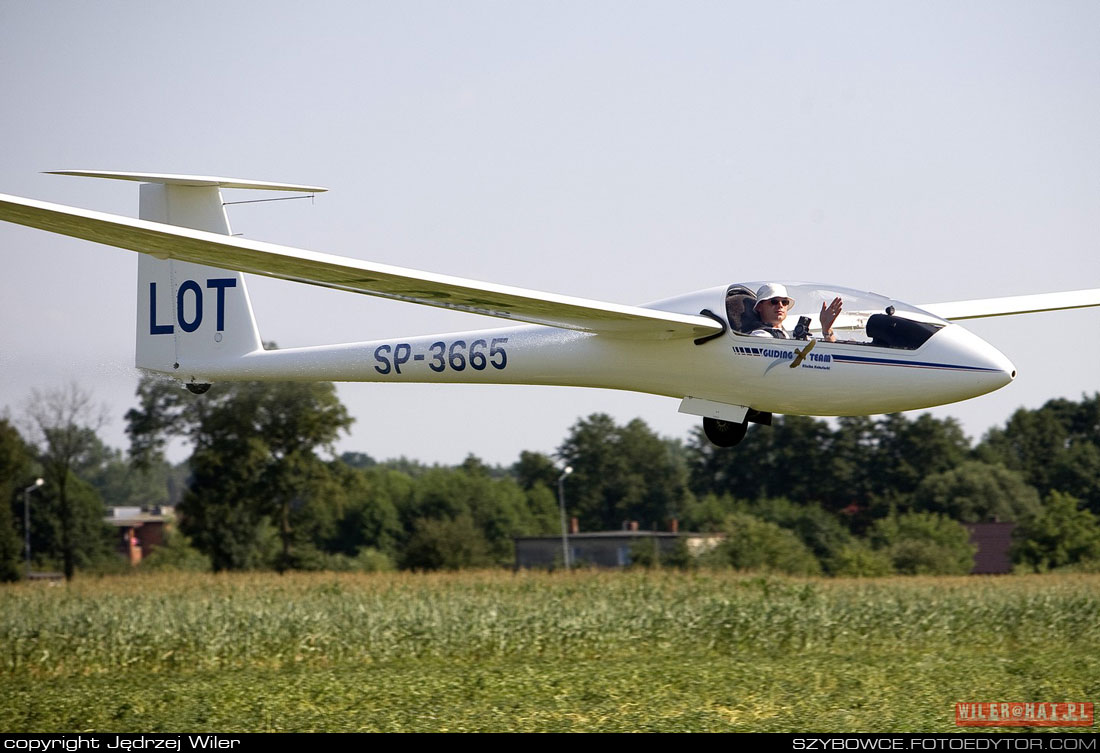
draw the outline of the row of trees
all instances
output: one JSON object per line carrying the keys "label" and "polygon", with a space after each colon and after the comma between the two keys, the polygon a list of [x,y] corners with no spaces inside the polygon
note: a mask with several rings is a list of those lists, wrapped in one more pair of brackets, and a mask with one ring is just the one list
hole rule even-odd
{"label": "row of trees", "polygon": [[[555,533],[560,525],[555,490],[565,463],[574,469],[565,482],[570,514],[587,530],[618,529],[627,520],[663,530],[676,518],[682,530],[725,530],[729,539],[710,559],[738,567],[768,567],[796,572],[864,573],[966,571],[971,551],[960,523],[996,519],[1018,522],[1017,562],[1041,570],[1100,559],[1100,394],[1077,401],[1054,400],[1037,410],[1020,410],[972,447],[955,421],[926,415],[843,418],[833,422],[801,417],[777,417],[774,427],[752,427],[739,447],[720,451],[696,431],[686,442],[660,437],[639,419],[620,425],[603,413],[580,419],[553,456],[524,451],[512,467],[489,467],[473,456],[457,467],[428,467],[405,459],[381,463],[356,452],[331,460],[333,444],[353,422],[329,383],[246,383],[218,385],[196,398],[172,382],[146,377],[138,388],[138,405],[125,416],[131,443],[129,457],[103,446],[96,436],[101,420],[89,397],[75,387],[31,396],[21,433],[10,420],[0,420],[0,492],[11,505],[0,505],[0,577],[18,577],[22,535],[21,492],[40,474],[47,483],[37,492],[31,530],[32,548],[44,563],[59,563],[65,573],[112,560],[111,534],[102,524],[103,504],[177,504],[180,535],[151,557],[149,562],[221,568],[433,569],[511,563],[513,536]],[[193,448],[189,461],[176,468],[166,463],[163,449],[176,438]]]}

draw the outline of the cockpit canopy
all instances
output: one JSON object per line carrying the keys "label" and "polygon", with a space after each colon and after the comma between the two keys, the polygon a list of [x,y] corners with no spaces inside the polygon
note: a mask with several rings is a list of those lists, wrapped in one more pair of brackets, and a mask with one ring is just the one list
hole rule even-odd
{"label": "cockpit canopy", "polygon": [[[797,324],[802,316],[808,318],[808,330],[803,339],[820,330],[819,316],[823,307],[838,297],[843,301],[843,310],[833,326],[839,342],[915,350],[946,324],[945,320],[905,303],[878,294],[846,288],[809,283],[783,282],[789,297],[793,299],[784,326],[789,331],[801,332]],[[746,335],[763,325],[755,310],[757,292],[765,282],[747,282],[730,285],[726,294],[726,312],[733,334]]]}

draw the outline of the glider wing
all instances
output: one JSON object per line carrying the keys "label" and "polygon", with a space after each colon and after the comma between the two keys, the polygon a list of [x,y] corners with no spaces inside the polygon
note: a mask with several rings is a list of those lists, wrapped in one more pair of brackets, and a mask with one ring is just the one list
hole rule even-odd
{"label": "glider wing", "polygon": [[629,338],[648,339],[697,338],[723,331],[721,324],[706,317],[603,302],[483,282],[359,260],[23,198],[0,194],[0,219],[64,235],[152,255],[161,259],[172,259],[331,288],[518,321]]}
{"label": "glider wing", "polygon": [[1062,310],[1100,306],[1100,289],[1082,290],[952,302],[919,305],[920,308],[942,318],[953,321],[989,317]]}

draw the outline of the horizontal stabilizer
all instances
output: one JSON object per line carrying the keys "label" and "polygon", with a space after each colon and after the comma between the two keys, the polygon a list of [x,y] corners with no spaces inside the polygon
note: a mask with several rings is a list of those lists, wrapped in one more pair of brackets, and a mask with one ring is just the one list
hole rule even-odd
{"label": "horizontal stabilizer", "polygon": [[1092,307],[1100,306],[1100,289],[1082,290],[951,302],[919,305],[920,308],[944,319],[952,321],[999,316]]}
{"label": "horizontal stabilizer", "polygon": [[[152,255],[161,259],[172,259],[409,302],[519,321],[622,337],[648,339],[695,338],[722,331],[722,325],[706,317],[603,302],[471,280],[364,261],[77,208],[0,194],[0,220]],[[117,176],[134,174],[112,173]]]}
{"label": "horizontal stabilizer", "polygon": [[198,187],[209,187],[317,193],[328,191],[326,188],[221,177],[129,172],[94,171],[82,170],[65,170],[61,171],[46,171],[47,174],[113,179],[159,184]]}

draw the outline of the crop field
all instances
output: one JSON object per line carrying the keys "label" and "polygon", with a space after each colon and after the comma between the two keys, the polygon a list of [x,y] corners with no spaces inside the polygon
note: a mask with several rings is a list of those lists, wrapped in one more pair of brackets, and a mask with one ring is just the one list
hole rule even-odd
{"label": "crop field", "polygon": [[1094,701],[1100,694],[1100,575],[824,580],[722,573],[634,572],[399,574],[172,574],[77,579],[71,585],[15,584],[0,588],[0,731],[224,732],[269,731],[954,731],[954,703],[961,701]]}

